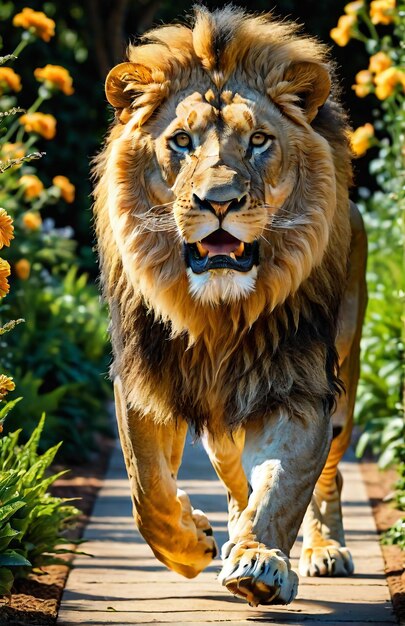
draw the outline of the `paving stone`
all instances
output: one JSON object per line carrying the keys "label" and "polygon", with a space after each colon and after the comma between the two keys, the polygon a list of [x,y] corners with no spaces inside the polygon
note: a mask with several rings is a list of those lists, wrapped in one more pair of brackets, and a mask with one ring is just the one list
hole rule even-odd
{"label": "paving stone", "polygon": [[[216,561],[196,579],[187,580],[168,570],[158,562],[134,526],[128,484],[120,450],[118,445],[112,459],[110,469],[98,498],[84,537],[89,540],[84,549],[94,557],[77,556],[65,590],[57,622],[58,626],[73,626],[79,624],[102,626],[112,624],[122,626],[136,624],[197,624],[224,623],[233,625],[254,623],[318,625],[322,623],[333,625],[392,625],[396,623],[393,614],[374,522],[357,463],[350,454],[342,466],[345,483],[343,494],[343,507],[348,545],[355,559],[356,574],[349,578],[301,578],[297,600],[287,607],[251,608],[246,603],[231,596],[216,580],[221,561]],[[190,495],[193,505],[208,512],[219,545],[227,540],[227,521],[225,492],[199,445],[187,444],[179,484]],[[292,552],[293,567],[297,566],[301,543],[299,536]]]}

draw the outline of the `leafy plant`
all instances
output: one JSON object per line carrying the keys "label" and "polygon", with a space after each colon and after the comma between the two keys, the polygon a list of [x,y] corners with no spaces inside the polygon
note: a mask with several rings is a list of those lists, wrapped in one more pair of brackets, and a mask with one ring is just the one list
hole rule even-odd
{"label": "leafy plant", "polygon": [[7,365],[24,400],[15,409],[14,419],[32,428],[44,410],[47,415],[47,426],[43,438],[43,446],[53,445],[60,438],[64,439],[63,454],[65,459],[73,459],[77,462],[87,457],[94,445],[94,431],[109,433],[106,403],[110,390],[105,374],[107,366],[105,318],[101,316],[98,296],[94,285],[89,285],[86,274],[78,275],[78,268],[72,267],[63,279],[49,274],[47,285],[41,285],[35,276],[21,288],[17,287],[14,294],[13,313],[25,312],[25,324],[16,330],[8,339],[9,355]]}
{"label": "leafy plant", "polygon": [[12,318],[24,318],[26,323],[14,333],[6,344],[0,339],[4,371],[12,375],[24,400],[15,408],[14,419],[33,429],[44,410],[47,415],[47,424],[41,444],[46,447],[64,439],[63,456],[79,461],[86,457],[94,444],[94,433],[107,429],[106,410],[105,406],[110,390],[102,375],[107,369],[106,315],[94,286],[89,284],[86,274],[81,274],[71,226],[55,227],[55,219],[46,216],[51,207],[62,202],[73,205],[75,200],[75,188],[64,175],[53,176],[51,186],[46,186],[38,175],[36,158],[42,156],[39,146],[51,142],[57,133],[58,120],[49,113],[38,110],[56,95],[72,96],[74,90],[72,77],[64,67],[48,64],[33,71],[38,84],[37,98],[25,111],[17,106],[23,81],[13,68],[25,47],[41,39],[47,42],[54,36],[55,23],[43,13],[25,8],[13,18],[13,26],[25,29],[14,53],[2,58],[8,65],[0,68],[0,167],[3,185],[0,190],[0,220],[12,222],[17,245],[4,252],[5,259],[0,264],[0,296],[8,293],[8,283],[1,292],[2,271],[5,280],[11,271],[12,290],[0,312],[0,324]]}
{"label": "leafy plant", "polygon": [[[63,546],[74,542],[62,536],[65,530],[75,525],[80,511],[69,503],[69,500],[51,496],[48,492],[49,487],[65,472],[46,474],[61,444],[48,449],[43,455],[38,454],[38,447],[45,420],[43,415],[38,425],[25,445],[19,445],[20,429],[0,439],[0,594],[10,593],[14,580],[26,576],[33,570],[49,564],[64,563],[58,555],[73,551]],[[5,405],[2,412],[9,410],[11,406]]]}
{"label": "leafy plant", "polygon": [[[369,122],[355,130],[352,136],[352,145],[355,155],[362,156],[369,148],[378,147],[378,156],[370,162],[370,171],[380,189],[372,194],[366,189],[361,190],[360,206],[362,207],[369,238],[369,260],[367,273],[369,300],[362,341],[362,367],[357,406],[357,419],[364,429],[357,447],[357,453],[360,457],[368,446],[378,456],[381,469],[396,464],[401,477],[397,484],[396,504],[403,509],[404,503],[404,482],[405,464],[403,439],[404,431],[404,294],[403,261],[405,249],[405,189],[403,184],[405,172],[403,141],[405,130],[405,50],[403,43],[405,32],[405,15],[402,6],[396,6],[395,0],[372,0],[369,4],[362,0],[357,0],[346,5],[336,28],[331,31],[331,36],[340,46],[344,46],[353,38],[362,41],[370,57],[368,67],[357,73],[353,89],[359,98],[369,97],[374,100],[374,125]],[[405,545],[405,525],[399,521],[385,536],[384,541]]]}

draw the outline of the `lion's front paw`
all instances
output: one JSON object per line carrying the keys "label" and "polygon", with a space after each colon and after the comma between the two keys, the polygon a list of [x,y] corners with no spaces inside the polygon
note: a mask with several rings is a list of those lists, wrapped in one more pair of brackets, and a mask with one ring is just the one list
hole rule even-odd
{"label": "lion's front paw", "polygon": [[279,549],[269,549],[260,543],[252,541],[244,541],[232,546],[228,543],[228,551],[231,547],[218,579],[231,593],[244,599],[252,606],[256,606],[260,604],[288,604],[296,597],[298,583],[298,577],[291,569],[289,560]]}
{"label": "lion's front paw", "polygon": [[299,563],[299,572],[301,576],[347,576],[353,573],[354,567],[351,555],[348,549],[344,547],[340,547],[333,545],[326,545],[326,546],[303,549]]}
{"label": "lion's front paw", "polygon": [[[206,536],[213,536],[213,531],[209,521],[207,517],[204,512],[199,509],[192,509],[192,518],[194,522],[197,529],[197,534],[202,533]],[[215,545],[215,553],[213,557],[214,559],[218,552]]]}

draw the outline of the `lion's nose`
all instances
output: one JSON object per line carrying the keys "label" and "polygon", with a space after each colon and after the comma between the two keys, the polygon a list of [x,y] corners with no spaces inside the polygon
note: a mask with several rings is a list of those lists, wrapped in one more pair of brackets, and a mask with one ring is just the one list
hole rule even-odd
{"label": "lion's nose", "polygon": [[202,210],[206,210],[210,211],[220,218],[222,218],[229,212],[233,210],[239,210],[245,205],[247,197],[247,193],[239,198],[233,198],[229,200],[218,200],[207,198],[200,198],[195,194],[193,194],[193,200],[194,204]]}

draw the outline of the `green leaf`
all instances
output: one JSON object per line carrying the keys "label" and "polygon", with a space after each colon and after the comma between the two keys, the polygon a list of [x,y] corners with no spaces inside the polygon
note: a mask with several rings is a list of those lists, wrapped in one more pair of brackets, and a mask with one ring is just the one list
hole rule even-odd
{"label": "green leaf", "polygon": [[14,574],[8,568],[2,567],[0,570],[0,595],[6,595],[10,594],[11,590],[14,580]]}
{"label": "green leaf", "polygon": [[16,498],[14,502],[11,502],[0,507],[0,522],[6,522],[14,513],[20,509],[25,506],[25,502],[22,500]]}
{"label": "green leaf", "polygon": [[13,550],[8,549],[0,554],[0,567],[30,567],[31,563],[24,557],[20,554]]}

